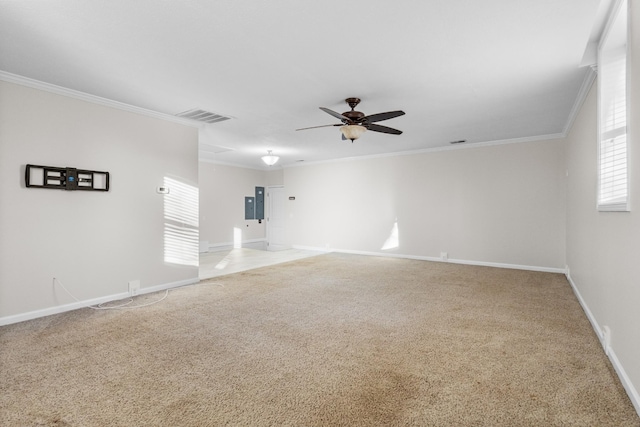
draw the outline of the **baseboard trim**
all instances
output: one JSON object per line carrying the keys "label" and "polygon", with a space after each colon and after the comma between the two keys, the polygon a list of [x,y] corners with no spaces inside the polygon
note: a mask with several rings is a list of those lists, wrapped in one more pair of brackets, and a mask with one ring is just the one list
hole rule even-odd
{"label": "baseboard trim", "polygon": [[532,271],[554,273],[564,274],[565,271],[564,268],[558,268],[538,266],[523,265],[502,263],[484,262],[478,261],[462,260],[454,259],[450,259],[447,261],[439,261],[460,264],[483,266],[499,268],[512,269]]}
{"label": "baseboard trim", "polygon": [[111,301],[123,299],[129,296],[129,292],[125,292],[97,298],[50,307],[45,309],[37,310],[10,316],[0,317],[0,326],[2,326],[57,314],[95,305],[106,303]]}
{"label": "baseboard trim", "polygon": [[608,352],[609,350],[606,345],[603,332],[595,318],[579,291],[568,270],[565,275],[572,288],[572,289],[578,300],[581,306],[592,326],[605,352]]}
{"label": "baseboard trim", "polygon": [[590,310],[586,302],[581,295],[575,283],[571,277],[568,267],[565,274],[581,306],[592,326],[602,346],[605,353],[608,357],[612,364],[639,417],[640,415],[640,395],[627,374],[623,366],[619,360],[614,350],[609,344],[606,339],[603,330],[599,325],[593,314]]}
{"label": "baseboard trim", "polygon": [[438,257],[421,256],[404,254],[377,252],[352,250],[344,249],[314,247],[297,245],[292,245],[292,249],[308,250],[328,253],[333,252],[372,256],[376,256],[419,260],[469,265],[483,266],[501,268],[534,271],[565,274],[565,268],[558,268],[535,266],[501,263],[477,261],[472,260],[450,259],[444,260]]}
{"label": "baseboard trim", "polygon": [[640,417],[640,395],[637,390],[633,385],[631,381],[619,360],[616,355],[614,350],[610,347],[608,354],[608,356],[616,372],[634,407],[639,417]]}
{"label": "baseboard trim", "polygon": [[[0,326],[3,326],[52,315],[87,307],[106,303],[127,298],[130,293],[124,292],[87,300],[47,308],[9,316],[0,317]],[[150,287],[146,287],[141,288],[139,294],[144,294],[185,286],[199,282],[199,278],[193,278]]]}
{"label": "baseboard trim", "polygon": [[197,283],[201,280],[198,278],[193,278],[159,285],[145,288],[141,288],[139,294],[145,294],[171,289],[192,285]]}

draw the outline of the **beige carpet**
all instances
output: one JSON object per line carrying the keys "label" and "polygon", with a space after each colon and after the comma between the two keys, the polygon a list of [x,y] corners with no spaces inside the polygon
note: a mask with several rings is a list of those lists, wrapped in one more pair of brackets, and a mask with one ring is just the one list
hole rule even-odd
{"label": "beige carpet", "polygon": [[[0,424],[4,426],[504,426],[640,426],[640,422],[564,275],[344,254],[329,254],[222,277],[172,291],[161,303],[134,310],[99,311],[84,309],[0,328]],[[160,298],[162,293],[139,297],[134,303],[139,305]]]}

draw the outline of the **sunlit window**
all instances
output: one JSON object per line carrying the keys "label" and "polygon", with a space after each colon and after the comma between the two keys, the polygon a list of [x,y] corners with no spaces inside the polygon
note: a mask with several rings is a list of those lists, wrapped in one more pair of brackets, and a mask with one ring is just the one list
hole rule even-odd
{"label": "sunlit window", "polygon": [[193,266],[199,266],[199,199],[198,188],[169,177],[164,177],[164,186],[169,189],[169,193],[164,195],[164,261],[168,263]]}
{"label": "sunlit window", "polygon": [[598,209],[605,211],[628,211],[627,139],[627,104],[626,100],[627,84],[627,0],[621,0],[616,3],[600,44],[598,56],[599,119],[599,147],[598,158],[599,162],[598,181]]}

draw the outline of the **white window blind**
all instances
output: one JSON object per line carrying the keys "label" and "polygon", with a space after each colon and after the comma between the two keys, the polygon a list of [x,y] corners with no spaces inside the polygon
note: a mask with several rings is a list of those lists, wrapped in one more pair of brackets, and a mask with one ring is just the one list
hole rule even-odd
{"label": "white window blind", "polygon": [[605,211],[628,211],[627,134],[627,104],[626,100],[627,82],[627,0],[618,1],[607,27],[600,46],[598,61],[599,87],[599,138],[598,209]]}

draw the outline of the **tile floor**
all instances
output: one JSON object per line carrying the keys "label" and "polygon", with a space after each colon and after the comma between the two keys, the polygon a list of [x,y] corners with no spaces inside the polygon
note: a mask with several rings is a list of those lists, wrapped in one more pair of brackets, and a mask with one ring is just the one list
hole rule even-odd
{"label": "tile floor", "polygon": [[279,251],[273,251],[259,250],[247,248],[238,248],[229,250],[201,253],[200,256],[200,262],[199,275],[200,279],[205,279],[224,275],[280,263],[322,254],[323,252],[295,249],[290,249]]}

